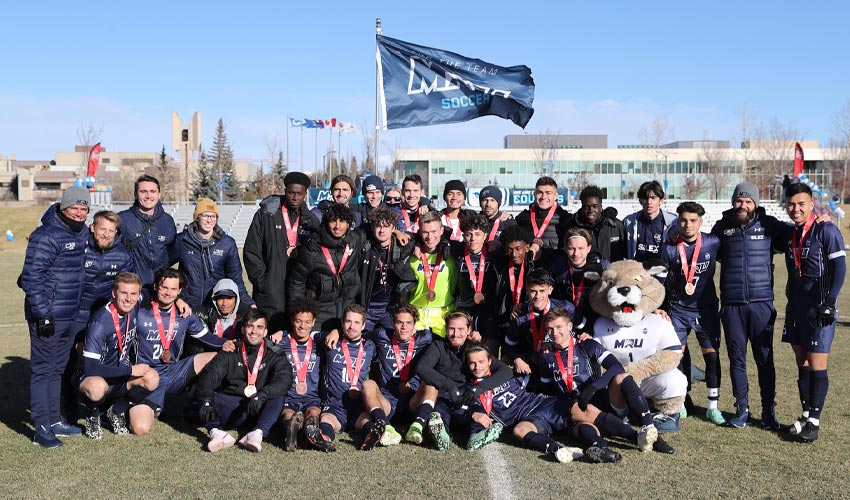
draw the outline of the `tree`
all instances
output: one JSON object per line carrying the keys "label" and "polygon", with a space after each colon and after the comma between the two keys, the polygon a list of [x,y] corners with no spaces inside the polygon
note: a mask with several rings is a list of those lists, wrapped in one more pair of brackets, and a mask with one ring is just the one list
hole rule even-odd
{"label": "tree", "polygon": [[706,177],[699,174],[692,173],[686,176],[683,183],[681,192],[684,199],[689,200],[693,200],[699,198],[702,193],[709,187],[709,181]]}
{"label": "tree", "polygon": [[833,179],[831,188],[835,191],[840,193],[842,203],[846,203],[848,194],[848,167],[850,164],[850,99],[833,114],[832,120],[833,136],[830,140],[828,152],[833,174],[831,179]]}
{"label": "tree", "polygon": [[554,167],[557,154],[557,138],[560,132],[546,129],[536,135],[534,148],[532,154],[536,171],[539,177],[546,176],[554,176]]}
{"label": "tree", "polygon": [[209,198],[214,200],[218,200],[218,188],[216,184],[216,176],[212,170],[212,164],[203,149],[201,149],[198,160],[198,168],[197,175],[193,182],[192,193],[195,200],[202,198]]}
{"label": "tree", "polygon": [[283,152],[279,150],[277,159],[272,170],[272,178],[274,189],[274,193],[284,193],[284,186],[283,182],[284,178],[288,172],[288,166],[284,162]]}
{"label": "tree", "polygon": [[166,152],[165,146],[163,144],[156,166],[156,175],[162,187],[162,202],[176,201],[177,176],[169,157]]}
{"label": "tree", "polygon": [[[716,141],[712,141],[708,132],[706,130],[699,155],[699,170],[703,177],[705,185],[699,190],[698,195],[707,189],[715,200],[720,199],[723,191],[732,184],[733,177],[730,171],[731,166],[729,161],[730,157],[730,152],[728,148],[724,148],[718,147]],[[684,195],[687,199],[693,199],[697,196]]]}
{"label": "tree", "polygon": [[664,162],[664,168],[668,169],[667,160],[668,154],[662,151],[664,145],[672,142],[675,132],[666,114],[658,114],[653,119],[652,123],[639,132],[639,138],[643,145],[651,146],[655,151],[656,162],[653,165],[653,177],[657,177],[659,173],[657,167],[662,159]]}
{"label": "tree", "polygon": [[[213,144],[207,156],[209,160],[211,173],[215,176],[217,182],[221,183],[220,188],[223,199],[229,201],[242,200],[243,190],[235,171],[234,155],[229,143],[222,118],[219,118],[213,139]],[[219,199],[217,195],[215,199]]]}
{"label": "tree", "polygon": [[96,129],[91,124],[87,128],[82,126],[77,128],[76,132],[78,140],[78,145],[84,149],[81,162],[82,173],[80,177],[87,172],[88,162],[89,161],[88,154],[92,147],[99,142],[102,134],[102,129]]}
{"label": "tree", "polygon": [[362,137],[363,141],[362,146],[362,155],[363,157],[362,166],[364,170],[372,170],[377,176],[378,174],[375,165],[376,167],[375,134],[374,127],[370,127],[363,121],[362,128],[363,132]]}
{"label": "tree", "polygon": [[799,130],[792,125],[781,122],[777,117],[773,117],[767,122],[766,126],[762,126],[757,129],[755,146],[757,151],[759,160],[756,169],[750,169],[751,180],[759,187],[763,199],[779,199],[780,181],[783,175],[793,173],[793,167],[795,144],[800,138]]}

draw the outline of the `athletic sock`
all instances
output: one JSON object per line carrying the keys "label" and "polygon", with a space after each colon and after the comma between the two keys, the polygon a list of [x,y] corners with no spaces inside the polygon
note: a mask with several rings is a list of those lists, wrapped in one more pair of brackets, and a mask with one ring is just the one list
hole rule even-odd
{"label": "athletic sock", "polygon": [[[630,441],[631,442],[636,442],[638,434],[634,428],[626,424],[621,420],[608,413],[601,412],[594,421],[594,425],[598,428],[600,433],[610,436],[617,437],[621,437]],[[652,421],[650,418],[650,424]]]}
{"label": "athletic sock", "polygon": [[[721,365],[719,361],[719,354],[716,352],[704,353],[703,355],[705,366],[705,380],[706,386],[709,390],[714,389],[716,390],[716,396],[714,396],[714,400],[719,399],[719,391],[721,379]],[[707,398],[712,401],[712,396],[710,393]]]}
{"label": "athletic sock", "polygon": [[691,392],[691,362],[690,349],[685,348],[678,367],[681,372],[686,376],[687,382],[687,392]]}
{"label": "athletic sock", "polygon": [[811,370],[810,400],[810,407],[808,420],[816,425],[819,425],[819,418],[824,405],[828,390],[829,383],[827,370]]}
{"label": "athletic sock", "polygon": [[331,423],[323,422],[319,424],[323,435],[330,441],[334,441],[336,434]]}
{"label": "athletic sock", "polygon": [[126,413],[129,409],[131,403],[125,398],[120,398],[115,401],[112,406],[114,414],[119,415]]}
{"label": "athletic sock", "polygon": [[370,414],[373,421],[377,422],[378,421],[382,421],[387,422],[388,420],[387,415],[381,407],[375,407],[370,410]]}
{"label": "athletic sock", "polygon": [[798,385],[800,400],[804,416],[808,414],[810,408],[811,392],[811,370],[807,367],[798,367]]}
{"label": "athletic sock", "polygon": [[364,436],[367,435],[374,425],[373,421],[367,421],[363,426],[361,430]]}
{"label": "athletic sock", "polygon": [[420,406],[416,414],[414,421],[425,427],[430,417],[430,415],[434,410],[434,402],[431,400],[424,400]]}
{"label": "athletic sock", "polygon": [[708,409],[718,409],[719,393],[719,388],[707,388],[706,393],[707,391],[708,403]]}
{"label": "athletic sock", "polygon": [[586,448],[594,446],[605,448],[607,447],[607,442],[591,424],[581,423],[576,428],[576,433],[579,439]]}
{"label": "athletic sock", "polygon": [[547,435],[532,431],[527,433],[523,438],[523,441],[528,448],[546,454],[555,453],[560,447],[560,445]]}
{"label": "athletic sock", "polygon": [[652,415],[649,409],[647,400],[631,375],[624,378],[620,386],[628,406],[632,413],[640,416],[641,425],[648,425],[653,423]]}

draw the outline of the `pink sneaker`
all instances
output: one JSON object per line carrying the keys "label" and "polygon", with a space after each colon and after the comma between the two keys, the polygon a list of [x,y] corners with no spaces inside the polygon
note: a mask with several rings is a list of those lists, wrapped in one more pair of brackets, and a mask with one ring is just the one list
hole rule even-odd
{"label": "pink sneaker", "polygon": [[250,451],[255,452],[260,452],[262,448],[262,441],[263,435],[262,430],[256,429],[243,436],[239,441],[239,445],[243,448]]}
{"label": "pink sneaker", "polygon": [[210,439],[211,438],[207,445],[208,450],[211,452],[215,452],[234,445],[236,443],[236,439],[223,430],[216,428],[209,430]]}

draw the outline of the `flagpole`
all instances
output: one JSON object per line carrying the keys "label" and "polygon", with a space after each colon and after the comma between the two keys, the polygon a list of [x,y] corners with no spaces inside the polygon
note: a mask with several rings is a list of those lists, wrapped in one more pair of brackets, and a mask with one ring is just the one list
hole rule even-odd
{"label": "flagpole", "polygon": [[[341,127],[339,128],[338,129],[338,147],[339,151],[337,151],[337,165],[341,165],[339,160],[341,156],[341,131],[342,131]],[[345,172],[340,172],[343,173]]]}
{"label": "flagpole", "polygon": [[299,171],[303,172],[305,167],[304,160],[304,129],[303,125],[300,129],[300,158]]}
{"label": "flagpole", "polygon": [[289,143],[290,120],[289,115],[287,115],[286,124],[286,159],[287,171],[290,167],[290,159],[289,152],[290,154]]}
{"label": "flagpole", "polygon": [[[332,152],[333,154],[332,136],[332,132],[333,128],[332,125],[329,129],[329,146],[328,153],[330,157],[328,165],[329,177],[332,178],[333,170],[332,163],[333,157]],[[333,121],[330,122],[333,123]]]}
{"label": "flagpole", "polygon": [[[379,147],[379,142],[380,126],[379,122],[380,110],[380,87],[381,83],[379,79],[380,74],[379,59],[376,59],[376,72],[375,117],[375,125],[374,166],[375,170],[374,174],[378,176],[379,169],[378,165]],[[382,35],[382,23],[380,18],[376,18],[376,35]],[[378,48],[377,37],[376,38],[376,53],[379,49]]]}
{"label": "flagpole", "polygon": [[315,170],[318,176],[318,128],[316,128],[315,131],[315,141],[314,139],[315,145],[314,143],[315,150],[314,154],[315,154],[314,160]]}

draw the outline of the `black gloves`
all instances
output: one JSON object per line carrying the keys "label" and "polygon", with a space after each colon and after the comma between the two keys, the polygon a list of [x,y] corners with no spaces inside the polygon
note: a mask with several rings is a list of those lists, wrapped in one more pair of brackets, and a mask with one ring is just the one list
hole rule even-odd
{"label": "black gloves", "polygon": [[217,416],[217,409],[213,400],[211,399],[204,399],[201,403],[199,409],[199,416],[202,422],[206,424],[214,420]]}
{"label": "black gloves", "polygon": [[448,394],[451,400],[452,406],[456,408],[462,406],[462,399],[463,393],[456,387],[448,391]]}
{"label": "black gloves", "polygon": [[582,411],[586,411],[588,405],[597,391],[598,389],[590,385],[582,390],[577,399],[577,403],[579,407]]}
{"label": "black gloves", "polygon": [[836,319],[836,314],[835,299],[828,296],[818,308],[817,315],[817,326],[822,327],[831,325]]}
{"label": "black gloves", "polygon": [[37,336],[44,338],[48,338],[53,336],[55,332],[55,324],[54,320],[52,316],[48,316],[38,320],[37,325]]}
{"label": "black gloves", "polygon": [[254,416],[258,415],[267,399],[267,395],[263,392],[259,392],[250,398],[247,408],[249,415]]}
{"label": "black gloves", "polygon": [[462,405],[471,406],[477,400],[479,396],[482,392],[479,386],[475,385],[466,390],[461,397]]}

